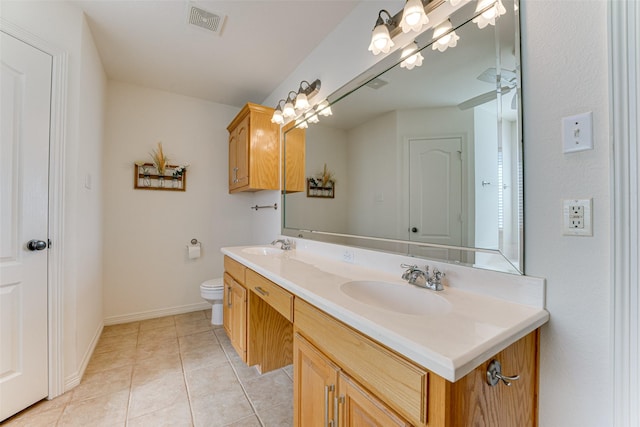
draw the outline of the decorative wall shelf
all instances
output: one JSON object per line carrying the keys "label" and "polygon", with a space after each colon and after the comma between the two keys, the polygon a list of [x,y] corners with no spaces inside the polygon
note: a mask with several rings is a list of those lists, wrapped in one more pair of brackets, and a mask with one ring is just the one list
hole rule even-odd
{"label": "decorative wall shelf", "polygon": [[317,180],[313,178],[307,178],[307,197],[320,198],[335,198],[335,180],[329,180],[324,186]]}
{"label": "decorative wall shelf", "polygon": [[168,165],[165,170],[164,175],[159,175],[158,171],[152,163],[146,163],[139,165],[134,163],[134,189],[153,190],[176,191],[186,191],[186,179],[187,171],[185,168],[181,174],[176,174],[176,169],[180,167],[177,165]]}

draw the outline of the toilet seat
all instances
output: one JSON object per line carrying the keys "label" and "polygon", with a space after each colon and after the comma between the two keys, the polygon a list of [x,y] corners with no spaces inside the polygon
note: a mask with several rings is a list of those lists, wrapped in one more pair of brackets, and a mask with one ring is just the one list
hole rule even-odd
{"label": "toilet seat", "polygon": [[201,284],[201,288],[212,289],[210,290],[217,289],[222,289],[225,287],[224,286],[221,279],[210,279],[208,280],[207,280]]}

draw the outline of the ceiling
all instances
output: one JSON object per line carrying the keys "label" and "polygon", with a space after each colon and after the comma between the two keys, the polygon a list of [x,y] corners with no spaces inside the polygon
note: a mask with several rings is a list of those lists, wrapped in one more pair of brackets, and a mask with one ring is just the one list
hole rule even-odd
{"label": "ceiling", "polygon": [[108,78],[119,81],[240,107],[247,102],[261,103],[353,9],[360,0],[241,0],[223,1],[213,0],[192,2],[197,7],[219,15],[227,15],[220,35],[187,24],[188,0],[72,0],[71,3],[82,9],[85,13]]}

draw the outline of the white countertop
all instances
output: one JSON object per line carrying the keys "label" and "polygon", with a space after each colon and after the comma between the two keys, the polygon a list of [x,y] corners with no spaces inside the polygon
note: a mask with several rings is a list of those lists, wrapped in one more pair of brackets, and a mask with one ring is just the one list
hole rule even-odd
{"label": "white countertop", "polygon": [[[226,255],[250,268],[346,324],[452,382],[463,377],[489,358],[547,322],[550,314],[540,306],[527,305],[463,290],[453,286],[446,286],[444,291],[437,292],[412,286],[401,280],[400,274],[394,274],[369,266],[351,264],[309,251],[296,249],[271,255],[259,255],[247,253],[243,247],[230,247],[220,249]],[[447,313],[406,314],[364,303],[348,295],[341,290],[341,286],[348,282],[361,280],[382,281],[412,288],[421,292],[435,293],[451,304]]]}

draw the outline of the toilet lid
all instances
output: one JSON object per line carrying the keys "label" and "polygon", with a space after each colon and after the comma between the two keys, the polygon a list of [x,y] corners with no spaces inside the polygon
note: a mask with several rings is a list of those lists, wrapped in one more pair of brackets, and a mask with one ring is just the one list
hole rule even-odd
{"label": "toilet lid", "polygon": [[223,282],[221,278],[218,278],[214,279],[210,279],[203,282],[201,286],[207,288],[223,288]]}

